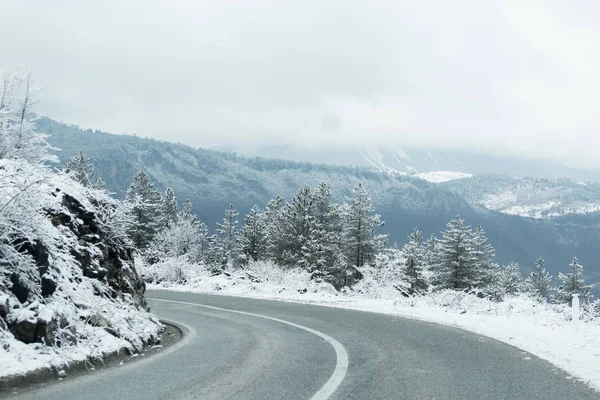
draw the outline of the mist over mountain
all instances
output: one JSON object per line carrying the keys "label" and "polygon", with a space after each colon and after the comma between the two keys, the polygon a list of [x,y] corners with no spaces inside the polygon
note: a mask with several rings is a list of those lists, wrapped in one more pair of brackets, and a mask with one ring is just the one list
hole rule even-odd
{"label": "mist over mountain", "polygon": [[[340,166],[254,157],[245,157],[234,154],[203,149],[196,149],[183,145],[126,135],[114,135],[98,131],[86,130],[44,118],[38,121],[40,131],[50,134],[49,143],[60,150],[56,153],[63,162],[81,150],[88,155],[95,164],[98,174],[118,197],[122,198],[139,168],[144,168],[161,191],[171,186],[181,202],[188,196],[193,203],[198,218],[213,227],[221,220],[225,209],[232,203],[240,212],[240,222],[253,205],[263,206],[278,193],[288,200],[304,183],[314,187],[321,181],[330,182],[336,199],[342,201],[356,183],[362,182],[370,193],[377,211],[386,223],[382,231],[390,234],[390,242],[402,244],[414,226],[420,227],[426,236],[439,233],[448,221],[458,214],[470,225],[482,224],[491,242],[495,246],[498,263],[507,263],[512,260],[519,261],[525,273],[530,270],[537,257],[545,257],[548,269],[554,274],[566,269],[573,256],[577,255],[586,267],[588,276],[600,281],[600,270],[593,264],[600,256],[600,219],[597,212],[575,213],[566,212],[546,218],[531,218],[516,214],[506,213],[504,209],[489,209],[481,200],[487,192],[499,187],[498,183],[485,176],[454,180],[441,184],[398,173],[383,172],[366,161],[357,166]],[[577,201],[589,203],[600,202],[600,191],[590,190],[598,186],[592,184]],[[469,159],[466,154],[460,159],[456,152],[454,160],[461,159],[461,165],[474,166],[484,162],[482,158]],[[419,165],[415,153],[407,153],[413,168],[420,172],[427,169]],[[505,176],[505,187],[519,187],[518,179]],[[578,184],[566,179],[564,187],[570,190]],[[560,197],[566,191],[555,187],[555,195]],[[445,167],[451,164],[428,164]],[[514,163],[504,168],[514,169]],[[462,171],[472,171],[469,166]]]}
{"label": "mist over mountain", "polygon": [[411,174],[439,171],[454,171],[472,174],[499,174],[515,177],[567,178],[579,181],[587,181],[600,182],[600,170],[576,168],[560,163],[539,158],[525,158],[501,154],[480,153],[468,150],[457,150],[408,146],[351,146],[343,144],[337,146],[327,145],[321,146],[282,144],[240,146],[232,145],[215,147],[214,150],[234,153],[245,156],[270,158],[330,165],[355,166],[363,166],[376,169],[384,172],[389,171]]}

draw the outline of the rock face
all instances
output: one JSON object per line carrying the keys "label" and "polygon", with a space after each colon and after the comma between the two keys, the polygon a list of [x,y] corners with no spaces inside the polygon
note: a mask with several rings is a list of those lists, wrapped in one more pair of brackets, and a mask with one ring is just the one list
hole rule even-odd
{"label": "rock face", "polygon": [[[125,301],[133,307],[148,311],[148,306],[144,297],[145,283],[133,267],[133,249],[123,241],[110,238],[96,212],[88,209],[75,197],[56,189],[52,194],[57,200],[57,206],[45,210],[46,216],[50,222],[49,227],[55,229],[55,236],[48,240],[15,239],[13,246],[32,261],[31,266],[4,266],[10,273],[0,276],[0,330],[7,330],[17,339],[25,343],[38,342],[57,346],[77,342],[77,333],[73,327],[73,318],[86,321],[93,326],[110,330],[111,326],[107,318],[97,313],[85,318],[70,310],[69,319],[65,315],[65,311],[51,307],[58,294],[62,302],[69,302],[66,290],[75,293],[73,303],[82,290],[90,292],[87,299],[96,295],[107,296]],[[75,306],[83,312],[90,306],[81,304]],[[84,280],[86,285],[77,291]]]}

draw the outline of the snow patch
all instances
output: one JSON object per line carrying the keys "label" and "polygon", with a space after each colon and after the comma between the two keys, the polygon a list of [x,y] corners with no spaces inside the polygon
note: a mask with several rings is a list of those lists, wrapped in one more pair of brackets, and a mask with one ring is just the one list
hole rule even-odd
{"label": "snow patch", "polygon": [[433,183],[440,183],[460,179],[470,178],[474,175],[467,173],[452,171],[433,171],[429,172],[420,173],[413,176]]}

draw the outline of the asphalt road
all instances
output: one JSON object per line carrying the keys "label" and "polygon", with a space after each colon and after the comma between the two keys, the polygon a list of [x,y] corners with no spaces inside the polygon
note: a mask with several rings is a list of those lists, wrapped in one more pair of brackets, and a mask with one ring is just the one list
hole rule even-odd
{"label": "asphalt road", "polygon": [[506,344],[450,327],[377,314],[314,306],[220,296],[158,291],[150,291],[148,295],[153,311],[160,317],[183,325],[187,332],[183,340],[163,353],[144,360],[77,378],[18,395],[14,399],[258,399],[462,399],[506,399],[549,400],[600,399],[600,394],[569,378],[567,373],[542,360]]}

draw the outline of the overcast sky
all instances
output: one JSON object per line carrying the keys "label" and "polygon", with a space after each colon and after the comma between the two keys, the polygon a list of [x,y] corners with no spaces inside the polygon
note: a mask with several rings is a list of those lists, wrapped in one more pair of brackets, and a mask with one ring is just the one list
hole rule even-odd
{"label": "overcast sky", "polygon": [[207,147],[232,143],[260,143],[415,144],[433,147],[466,147],[479,150],[541,156],[579,164],[600,166],[600,99],[600,1],[554,1],[428,1],[374,0],[366,1],[204,0],[114,0],[92,1],[66,0],[0,0],[0,68],[22,65],[31,67],[45,97],[38,110],[52,118],[115,133],[130,133]]}

